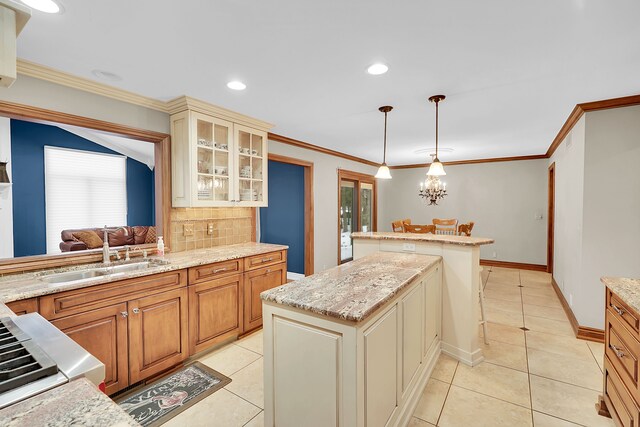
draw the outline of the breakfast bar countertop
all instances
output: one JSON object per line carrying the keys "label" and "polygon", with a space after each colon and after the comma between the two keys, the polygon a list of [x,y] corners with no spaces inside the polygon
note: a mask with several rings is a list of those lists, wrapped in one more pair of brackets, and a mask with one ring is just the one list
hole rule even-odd
{"label": "breakfast bar countertop", "polygon": [[[251,242],[205,249],[192,250],[167,254],[162,258],[154,256],[148,258],[149,261],[162,262],[149,268],[111,275],[105,275],[79,281],[56,283],[49,283],[41,279],[47,275],[83,269],[104,267],[103,264],[82,265],[11,275],[0,277],[0,317],[12,314],[3,312],[6,308],[3,303],[26,299],[64,291],[83,288],[112,282],[209,264],[287,249],[288,246]],[[143,261],[143,258],[135,258],[131,262]]]}
{"label": "breakfast bar countertop", "polygon": [[352,238],[357,239],[382,240],[395,240],[416,241],[438,243],[466,246],[479,246],[494,243],[494,239],[477,237],[473,237],[449,235],[414,233],[386,232],[355,232],[351,234]]}
{"label": "breakfast bar countertop", "polygon": [[426,255],[384,252],[378,252],[353,261],[261,293],[262,300],[313,312],[322,315],[349,321],[358,322],[365,320],[378,308],[390,300],[417,277],[441,261],[441,257]]}
{"label": "breakfast bar countertop", "polygon": [[140,426],[131,417],[114,402],[86,379],[80,378],[0,410],[0,417],[3,421],[2,425],[8,427],[33,427],[37,426],[58,427],[64,427],[74,425],[110,427]]}
{"label": "breakfast bar countertop", "polygon": [[640,312],[640,279],[617,277],[602,277],[601,282],[621,299],[625,303],[638,312]]}

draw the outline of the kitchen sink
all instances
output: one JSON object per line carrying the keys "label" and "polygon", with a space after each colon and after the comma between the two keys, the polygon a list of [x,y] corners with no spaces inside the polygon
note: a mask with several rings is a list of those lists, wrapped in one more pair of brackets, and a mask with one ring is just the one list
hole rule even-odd
{"label": "kitchen sink", "polygon": [[48,283],[62,283],[82,281],[98,277],[120,275],[124,275],[125,273],[144,270],[162,265],[166,265],[167,261],[155,260],[145,260],[143,261],[112,265],[101,267],[95,267],[84,270],[77,270],[61,273],[57,273],[43,276],[39,279]]}

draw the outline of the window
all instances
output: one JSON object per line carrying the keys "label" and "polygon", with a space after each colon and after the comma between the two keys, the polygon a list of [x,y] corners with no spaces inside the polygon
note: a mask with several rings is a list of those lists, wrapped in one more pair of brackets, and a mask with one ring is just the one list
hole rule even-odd
{"label": "window", "polygon": [[127,225],[126,162],[126,156],[106,154],[45,146],[45,186],[47,253],[60,253],[61,230]]}

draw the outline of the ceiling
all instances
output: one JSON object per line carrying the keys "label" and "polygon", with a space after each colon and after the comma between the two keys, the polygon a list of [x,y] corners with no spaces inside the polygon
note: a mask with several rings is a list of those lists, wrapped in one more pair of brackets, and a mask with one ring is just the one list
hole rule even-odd
{"label": "ceiling", "polygon": [[[97,69],[119,74],[123,80],[107,84],[165,101],[184,94],[276,124],[272,132],[378,162],[382,160],[383,115],[378,110],[379,105],[393,105],[388,127],[388,164],[424,163],[428,156],[414,152],[434,146],[434,106],[426,101],[430,95],[442,93],[448,97],[440,106],[440,146],[454,150],[440,155],[442,161],[528,155],[544,153],[576,103],[640,94],[640,3],[636,0],[483,0],[416,1],[342,0],[305,1],[295,0],[184,0],[176,3],[163,0],[110,1],[60,0],[66,11],[59,16],[35,12],[18,40],[18,57],[79,76],[100,81],[91,72]],[[389,73],[378,76],[367,75],[366,68],[377,60],[389,64]],[[225,84],[235,78],[248,84],[244,92],[230,91]]]}

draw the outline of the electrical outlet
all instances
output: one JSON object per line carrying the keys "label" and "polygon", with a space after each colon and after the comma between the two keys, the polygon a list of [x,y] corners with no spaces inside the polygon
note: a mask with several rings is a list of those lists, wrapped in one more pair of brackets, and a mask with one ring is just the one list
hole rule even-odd
{"label": "electrical outlet", "polygon": [[207,226],[207,233],[208,235],[212,235],[214,232],[214,223],[208,223]]}
{"label": "electrical outlet", "polygon": [[194,235],[194,225],[192,224],[184,224],[183,227],[183,234],[185,237]]}
{"label": "electrical outlet", "polygon": [[411,252],[415,252],[416,247],[414,243],[403,243],[403,247],[402,250],[405,251]]}
{"label": "electrical outlet", "polygon": [[497,258],[497,253],[495,250],[492,254],[492,258],[495,258],[493,259]]}

